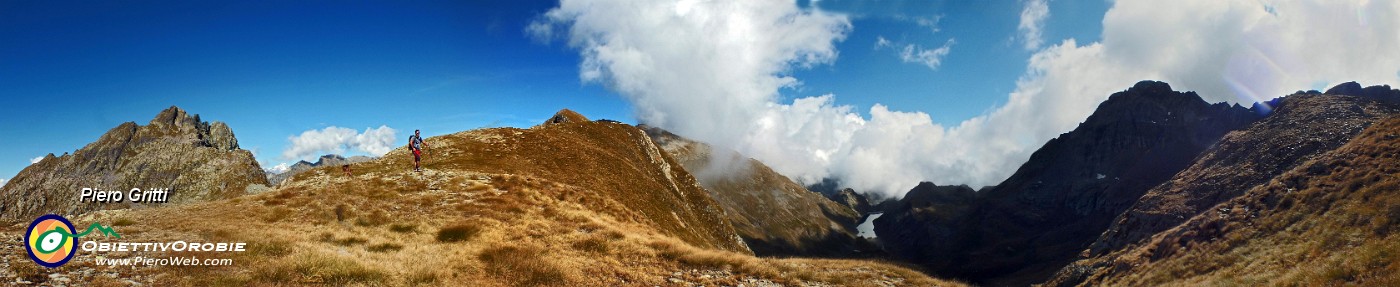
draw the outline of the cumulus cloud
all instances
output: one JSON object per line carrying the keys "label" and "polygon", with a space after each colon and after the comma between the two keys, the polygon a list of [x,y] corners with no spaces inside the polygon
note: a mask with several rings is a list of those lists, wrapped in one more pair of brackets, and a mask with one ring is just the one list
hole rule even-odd
{"label": "cumulus cloud", "polygon": [[0,187],[3,187],[8,181],[8,179],[0,179]]}
{"label": "cumulus cloud", "polygon": [[[897,111],[876,103],[865,118],[831,94],[780,101],[779,91],[802,84],[790,71],[833,62],[839,53],[834,46],[853,28],[846,16],[798,7],[786,1],[663,1],[565,0],[526,28],[535,37],[562,37],[581,54],[580,79],[605,85],[633,103],[640,121],[747,154],[804,184],[835,177],[844,186],[888,196],[900,196],[919,181],[980,186],[1005,180],[1039,146],[1085,119],[1104,98],[1143,79],[1165,80],[1180,90],[1196,90],[1209,100],[1247,103],[1277,96],[1321,82],[1358,81],[1369,84],[1395,84],[1400,63],[1400,9],[1394,1],[1272,1],[1267,9],[1257,1],[1179,1],[1167,6],[1149,1],[1117,1],[1104,17],[1102,42],[1079,43],[1071,39],[1036,51],[1003,106],[953,126],[935,124],[925,112]],[[897,47],[887,39],[877,41],[877,46]],[[1030,22],[1038,30],[1044,19]]]}
{"label": "cumulus cloud", "polygon": [[896,44],[880,35],[877,39],[875,49],[878,50],[887,48],[899,51],[898,55],[903,63],[915,63],[924,65],[933,70],[937,70],[943,58],[950,52],[951,46],[956,43],[954,39],[948,39],[940,48],[929,49],[913,44],[904,44],[901,48]]}
{"label": "cumulus cloud", "polygon": [[1019,39],[1026,50],[1035,50],[1041,47],[1043,42],[1042,31],[1045,21],[1050,16],[1047,0],[1024,0],[1022,9],[1020,13],[1020,20],[1018,25]]}
{"label": "cumulus cloud", "polygon": [[43,160],[45,158],[42,156],[38,157],[37,157],[30,159],[30,163],[33,164],[35,164]]}
{"label": "cumulus cloud", "polygon": [[380,156],[392,150],[396,141],[396,130],[382,125],[377,128],[367,128],[362,132],[347,128],[332,126],[317,130],[307,130],[296,136],[292,136],[288,138],[291,145],[284,150],[282,156],[286,160],[309,160],[327,153],[342,154],[348,151],[354,151],[363,152],[375,156]]}

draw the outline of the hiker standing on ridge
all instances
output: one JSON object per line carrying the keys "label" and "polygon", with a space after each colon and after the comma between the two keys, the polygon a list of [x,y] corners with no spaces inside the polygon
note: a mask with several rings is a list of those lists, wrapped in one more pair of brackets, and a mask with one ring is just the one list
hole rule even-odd
{"label": "hiker standing on ridge", "polygon": [[409,138],[409,147],[414,157],[414,165],[415,163],[414,172],[421,172],[421,168],[420,163],[421,160],[422,150],[426,145],[422,138],[420,134],[420,130],[415,130],[414,134]]}

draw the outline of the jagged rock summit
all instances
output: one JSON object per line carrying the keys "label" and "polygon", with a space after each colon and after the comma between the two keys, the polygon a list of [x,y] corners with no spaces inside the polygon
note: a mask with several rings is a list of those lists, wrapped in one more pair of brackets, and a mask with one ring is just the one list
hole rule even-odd
{"label": "jagged rock summit", "polygon": [[169,188],[169,205],[244,195],[251,185],[267,185],[267,180],[251,153],[240,148],[232,130],[222,122],[206,122],[180,108],[173,106],[162,111],[145,126],[130,122],[122,123],[83,148],[62,156],[47,155],[40,161],[25,168],[0,190],[0,219],[12,220],[28,218],[46,213],[73,215],[95,210],[157,205],[162,203],[140,204],[79,202],[78,194],[82,188],[128,191],[133,188],[150,189]]}

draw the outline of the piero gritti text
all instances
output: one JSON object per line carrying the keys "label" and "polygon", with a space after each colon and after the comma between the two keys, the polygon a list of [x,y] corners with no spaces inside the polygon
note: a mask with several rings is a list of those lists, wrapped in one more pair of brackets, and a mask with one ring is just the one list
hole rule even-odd
{"label": "piero gritti text", "polygon": [[80,202],[120,203],[128,200],[133,203],[163,203],[168,202],[168,196],[171,188],[152,188],[148,189],[134,188],[127,191],[117,190],[104,190],[96,188],[82,188],[79,194]]}

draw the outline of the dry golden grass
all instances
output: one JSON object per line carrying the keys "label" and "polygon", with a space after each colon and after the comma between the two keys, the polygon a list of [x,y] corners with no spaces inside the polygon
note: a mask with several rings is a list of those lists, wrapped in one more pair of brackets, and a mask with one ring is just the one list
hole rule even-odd
{"label": "dry golden grass", "polygon": [[1155,236],[1148,246],[1130,250],[1115,263],[1120,270],[1119,277],[1105,278],[1107,285],[1141,286],[1148,285],[1184,286],[1400,286],[1400,231],[1400,177],[1400,117],[1375,124],[1345,146],[1308,162],[1265,185],[1253,189],[1241,197],[1222,204],[1176,228]]}

